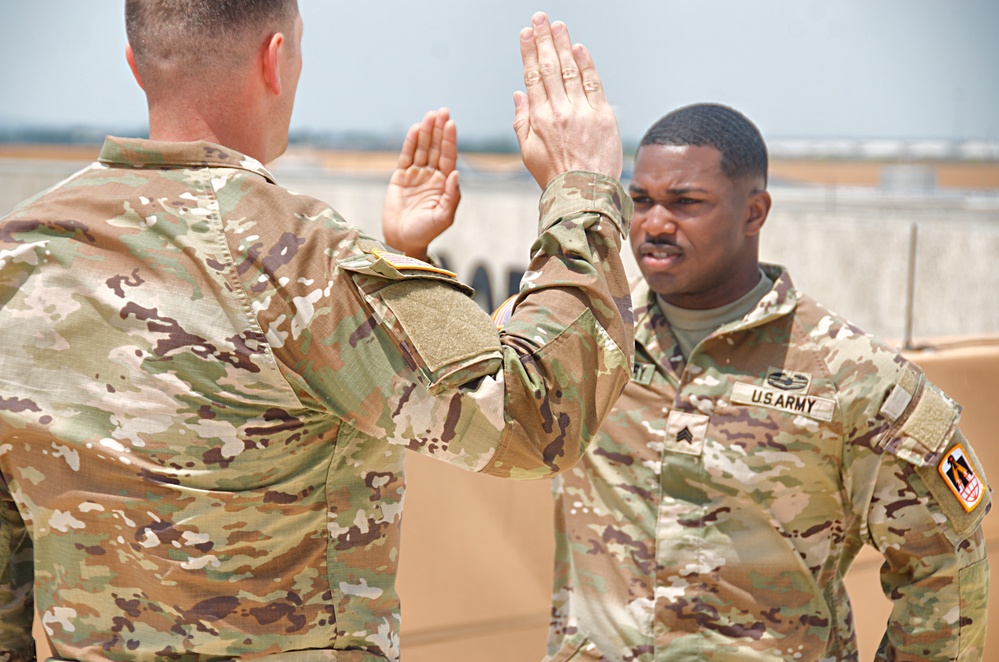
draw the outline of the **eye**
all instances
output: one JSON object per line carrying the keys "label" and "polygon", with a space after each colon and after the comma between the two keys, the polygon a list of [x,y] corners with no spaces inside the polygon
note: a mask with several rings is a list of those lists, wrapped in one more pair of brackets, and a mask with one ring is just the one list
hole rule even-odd
{"label": "eye", "polygon": [[688,197],[681,197],[677,199],[678,204],[685,205],[689,205],[696,204],[700,202],[700,200]]}
{"label": "eye", "polygon": [[649,206],[652,204],[652,200],[648,196],[636,194],[632,194],[631,196],[635,206],[644,208]]}

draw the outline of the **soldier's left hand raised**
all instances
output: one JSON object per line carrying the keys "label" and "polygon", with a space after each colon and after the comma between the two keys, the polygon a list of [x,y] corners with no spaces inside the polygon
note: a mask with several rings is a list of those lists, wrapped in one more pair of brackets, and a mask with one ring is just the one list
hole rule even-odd
{"label": "soldier's left hand raised", "polygon": [[388,246],[419,259],[426,259],[428,245],[453,223],[460,197],[455,124],[450,118],[448,108],[427,112],[421,123],[411,126],[404,142],[396,168],[391,177],[383,208],[382,223],[383,238]]}

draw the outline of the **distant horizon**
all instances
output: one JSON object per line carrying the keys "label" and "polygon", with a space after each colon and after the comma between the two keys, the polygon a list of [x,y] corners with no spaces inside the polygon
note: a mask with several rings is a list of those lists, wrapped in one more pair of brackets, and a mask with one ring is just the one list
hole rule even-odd
{"label": "distant horizon", "polygon": [[[872,136],[866,137],[788,135],[784,136],[764,136],[773,157],[834,157],[868,159],[901,158],[924,158],[932,160],[972,160],[999,161],[999,139],[979,138],[905,137]],[[101,126],[82,123],[61,125],[47,124],[9,123],[0,118],[0,144],[99,146],[107,135],[143,138],[148,136],[148,126]],[[358,130],[312,129],[298,126],[289,132],[289,145],[296,147],[314,147],[319,149],[369,151],[396,151],[401,145],[406,131],[387,130]],[[471,153],[514,153],[518,151],[516,138],[511,128],[508,135],[462,136],[459,128],[459,150]],[[641,136],[623,136],[624,149],[631,154],[637,149]]]}

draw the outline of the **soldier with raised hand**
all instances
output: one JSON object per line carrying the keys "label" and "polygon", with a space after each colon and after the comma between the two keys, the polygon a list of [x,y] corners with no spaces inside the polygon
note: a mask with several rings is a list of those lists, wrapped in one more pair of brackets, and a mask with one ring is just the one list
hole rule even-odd
{"label": "soldier with raised hand", "polygon": [[563,471],[576,461],[628,380],[633,343],[628,290],[619,255],[632,204],[619,183],[622,153],[615,123],[589,56],[540,13],[521,38],[529,95],[518,98],[516,116],[525,162],[543,187],[538,237],[518,310],[506,331],[500,334],[452,274],[424,261],[427,238],[451,224],[459,198],[454,125],[446,110],[432,111],[408,134],[385,204],[386,239],[414,255],[397,254],[346,223],[330,206],[280,187],[262,164],[283,153],[301,65],[302,23],[295,0],[127,0],[128,59],[149,100],[150,140],[108,138],[97,162],[0,219],[0,568],[0,659],[32,660],[31,617],[36,605],[55,657],[66,660],[151,659],[398,660],[399,604],[395,589],[407,448],[463,468],[503,477],[538,478]]}
{"label": "soldier with raised hand", "polygon": [[960,408],[893,348],[865,333],[795,289],[785,268],[758,262],[758,238],[772,204],[767,189],[767,150],[758,129],[738,111],[715,104],[696,104],[669,113],[648,130],[638,149],[630,192],[636,206],[629,240],[643,276],[633,287],[636,359],[631,382],[578,465],[555,479],[557,542],[553,614],[546,661],[659,662],[718,660],[803,662],[859,659],[853,617],[843,578],[862,545],[871,545],[884,555],[881,586],[895,604],[876,658],[884,660],[976,660],[983,655],[989,571],[981,523],[992,501],[981,465],[958,427]]}

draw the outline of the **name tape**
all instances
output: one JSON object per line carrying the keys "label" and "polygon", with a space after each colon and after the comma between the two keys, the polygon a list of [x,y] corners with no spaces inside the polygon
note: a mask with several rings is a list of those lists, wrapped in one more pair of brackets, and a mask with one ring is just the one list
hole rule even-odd
{"label": "name tape", "polygon": [[824,421],[831,421],[835,411],[836,404],[834,400],[772,389],[741,382],[737,382],[733,387],[731,399],[735,403],[740,404],[761,406]]}

